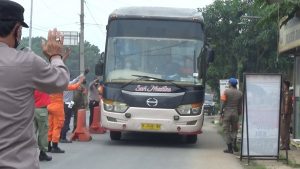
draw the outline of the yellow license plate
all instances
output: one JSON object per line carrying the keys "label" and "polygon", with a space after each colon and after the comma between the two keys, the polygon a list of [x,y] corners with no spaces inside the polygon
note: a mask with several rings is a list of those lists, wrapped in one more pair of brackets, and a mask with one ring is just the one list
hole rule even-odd
{"label": "yellow license plate", "polygon": [[145,130],[160,130],[161,128],[161,124],[156,124],[146,123],[142,123],[141,126],[142,129]]}

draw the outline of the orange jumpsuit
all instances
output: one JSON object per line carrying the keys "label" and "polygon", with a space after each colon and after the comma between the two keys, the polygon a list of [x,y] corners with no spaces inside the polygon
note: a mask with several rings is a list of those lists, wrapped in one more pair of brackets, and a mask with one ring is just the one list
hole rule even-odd
{"label": "orange jumpsuit", "polygon": [[[50,94],[50,103],[47,107],[49,113],[48,118],[49,127],[48,130],[48,139],[49,143],[51,141],[55,143],[57,143],[59,142],[61,130],[63,126],[65,118],[64,111],[64,105],[63,96],[63,92],[61,93]],[[69,84],[67,90],[77,90],[80,85],[80,83],[75,83],[77,84]]]}

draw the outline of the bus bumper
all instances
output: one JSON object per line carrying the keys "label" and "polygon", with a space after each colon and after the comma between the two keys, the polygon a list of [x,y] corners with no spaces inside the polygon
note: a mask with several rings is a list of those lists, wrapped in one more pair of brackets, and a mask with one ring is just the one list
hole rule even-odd
{"label": "bus bumper", "polygon": [[103,109],[103,106],[101,106],[101,118],[102,126],[107,129],[113,131],[125,131],[148,132],[174,133],[186,135],[194,134],[198,134],[202,133],[202,129],[204,118],[203,112],[199,115],[193,116],[181,116],[173,109],[159,109],[139,108],[131,107],[124,113],[118,113],[108,112]]}

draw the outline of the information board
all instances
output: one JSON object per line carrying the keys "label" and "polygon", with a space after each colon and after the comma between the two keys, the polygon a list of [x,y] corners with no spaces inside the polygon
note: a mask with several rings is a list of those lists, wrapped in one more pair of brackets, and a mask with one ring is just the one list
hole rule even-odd
{"label": "information board", "polygon": [[[219,80],[220,88],[220,98],[224,92],[228,87],[229,89],[229,79],[221,79]],[[237,85],[237,89],[239,89],[239,82],[237,78],[238,84]]]}
{"label": "information board", "polygon": [[[280,108],[281,78],[281,74],[263,74],[265,75],[257,74],[245,74],[244,79],[245,86],[244,97],[244,108],[243,121],[242,144],[242,156],[257,156],[261,157],[266,156],[277,156],[278,158],[279,152],[279,134],[280,112]],[[249,155],[248,152],[248,147],[249,149]]]}

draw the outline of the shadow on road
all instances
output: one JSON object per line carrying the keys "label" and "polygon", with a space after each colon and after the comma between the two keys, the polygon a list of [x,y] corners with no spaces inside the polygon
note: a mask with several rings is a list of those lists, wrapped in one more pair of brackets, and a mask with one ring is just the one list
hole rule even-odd
{"label": "shadow on road", "polygon": [[200,146],[196,143],[197,144],[189,144],[185,142],[185,136],[176,134],[156,133],[149,133],[129,132],[125,132],[127,133],[122,133],[122,139],[118,141],[114,141],[108,140],[103,143],[104,144],[114,146],[124,146],[124,145],[128,146],[132,145],[133,146],[143,146],[152,147],[150,146],[157,147],[166,147],[187,148],[196,148]]}
{"label": "shadow on road", "polygon": [[205,117],[204,124],[202,129],[203,133],[198,135],[198,141],[194,144],[189,144],[185,142],[185,136],[176,134],[164,133],[131,132],[126,132],[122,133],[122,138],[118,141],[113,141],[108,137],[102,140],[101,144],[104,144],[108,146],[134,146],[151,147],[155,147],[186,148],[193,148],[191,149],[199,148],[203,150],[209,149],[212,150],[214,149],[221,150],[226,146],[224,141],[222,137],[218,132],[217,126],[211,123],[211,121],[216,118],[212,116]]}

